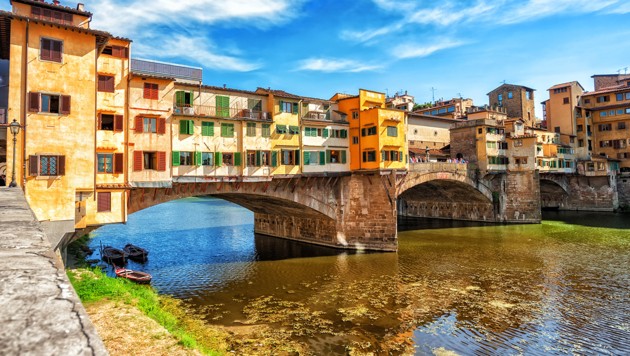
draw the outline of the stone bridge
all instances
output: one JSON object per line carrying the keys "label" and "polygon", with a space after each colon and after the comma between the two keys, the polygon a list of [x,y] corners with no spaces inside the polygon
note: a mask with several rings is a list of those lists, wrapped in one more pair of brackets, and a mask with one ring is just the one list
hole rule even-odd
{"label": "stone bridge", "polygon": [[254,212],[254,229],[257,233],[339,248],[393,251],[397,250],[397,219],[398,215],[478,221],[530,223],[540,222],[540,202],[538,181],[535,172],[507,174],[489,174],[482,176],[478,170],[465,164],[445,163],[421,163],[410,165],[409,171],[363,172],[334,176],[297,176],[285,178],[272,177],[263,181],[243,181],[238,178],[209,182],[174,182],[170,188],[133,188],[128,201],[128,214],[157,204],[187,197],[208,195],[228,200]]}
{"label": "stone bridge", "polygon": [[613,211],[617,209],[619,205],[619,200],[617,191],[617,178],[613,175],[584,175],[549,173],[540,173],[541,207],[547,209],[570,210],[605,211]]}

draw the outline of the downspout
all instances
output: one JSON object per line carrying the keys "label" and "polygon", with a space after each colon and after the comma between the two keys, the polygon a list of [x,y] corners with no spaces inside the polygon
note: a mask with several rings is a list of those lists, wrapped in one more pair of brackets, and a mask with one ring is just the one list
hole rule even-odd
{"label": "downspout", "polygon": [[298,125],[299,129],[298,140],[298,155],[302,157],[298,157],[300,163],[299,166],[299,173],[301,176],[304,172],[303,167],[304,161],[303,163],[304,159],[302,140],[303,125],[302,114],[302,99],[300,99],[298,103]]}
{"label": "downspout", "polygon": [[98,112],[97,104],[98,100],[98,55],[99,57],[98,48],[98,41],[95,37],[95,71],[94,100],[94,112],[95,116],[94,127],[94,146],[93,157],[94,161],[93,170],[93,197],[95,201],[97,201],[96,186],[98,161],[97,160],[97,142],[98,120],[97,118]]}
{"label": "downspout", "polygon": [[[28,110],[27,106],[28,90],[28,59],[29,37],[29,31],[30,19],[26,19],[25,44],[23,59],[23,68],[22,72],[24,73],[24,91],[23,95],[24,99],[23,115],[22,138],[22,189],[26,194],[26,177],[27,173],[26,168],[26,140],[27,122]],[[17,169],[13,166],[13,170]]]}
{"label": "downspout", "polygon": [[[131,47],[131,43],[129,43],[129,49],[127,52],[128,56],[126,59],[126,69],[127,83],[125,95],[125,103],[124,108],[125,108],[123,124],[124,126],[124,142],[123,146],[124,152],[123,151],[124,163],[123,171],[124,177],[124,182],[125,188],[127,188],[129,184],[129,141],[130,111],[129,107],[130,95],[130,69]],[[128,211],[127,209],[130,197],[130,190],[124,189],[125,200],[123,207],[123,223],[127,222],[127,217]]]}

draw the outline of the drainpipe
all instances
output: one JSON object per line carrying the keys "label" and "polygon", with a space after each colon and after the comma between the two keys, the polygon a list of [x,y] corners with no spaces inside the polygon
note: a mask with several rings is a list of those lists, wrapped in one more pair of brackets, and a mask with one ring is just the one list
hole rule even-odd
{"label": "drainpipe", "polygon": [[302,104],[303,100],[301,98],[298,103],[298,125],[299,129],[298,140],[298,155],[302,157],[298,157],[300,163],[299,165],[300,175],[304,173],[303,166],[304,162],[303,161],[304,156],[303,153],[302,136],[303,124],[303,120],[301,119],[302,115]]}
{"label": "drainpipe", "polygon": [[[26,194],[26,177],[27,173],[26,166],[26,140],[27,122],[28,110],[27,106],[28,94],[28,59],[29,37],[29,31],[30,19],[26,19],[25,42],[24,52],[23,57],[23,66],[24,80],[23,78],[24,86],[24,90],[23,94],[24,100],[23,114],[22,141],[22,189]],[[13,166],[13,170],[17,169]]]}
{"label": "drainpipe", "polygon": [[[123,171],[124,177],[124,182],[125,188],[129,183],[129,144],[130,108],[130,71],[131,43],[129,43],[127,52],[128,56],[126,60],[127,63],[126,68],[127,83],[125,95],[125,108],[123,126],[124,124],[124,142],[123,146],[124,152],[123,151],[124,163]],[[127,208],[130,195],[130,191],[126,189],[124,191],[125,201],[123,205],[123,223],[127,223],[127,216],[128,212]]]}
{"label": "drainpipe", "polygon": [[[97,142],[98,120],[95,115],[94,130],[94,146],[93,157],[94,161],[93,168],[93,195],[95,202],[97,199],[96,189],[97,171],[98,162],[97,159]],[[98,43],[95,39],[95,79],[94,92],[95,96],[94,105],[94,114],[98,116],[98,59],[99,55],[98,50]]]}

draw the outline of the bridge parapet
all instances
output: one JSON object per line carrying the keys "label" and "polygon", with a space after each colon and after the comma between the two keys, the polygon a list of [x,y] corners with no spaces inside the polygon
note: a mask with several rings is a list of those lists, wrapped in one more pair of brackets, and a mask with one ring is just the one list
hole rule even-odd
{"label": "bridge parapet", "polygon": [[477,167],[475,164],[467,163],[460,163],[438,162],[426,162],[424,163],[413,163],[409,164],[409,172],[422,173],[446,172],[471,175],[475,171]]}

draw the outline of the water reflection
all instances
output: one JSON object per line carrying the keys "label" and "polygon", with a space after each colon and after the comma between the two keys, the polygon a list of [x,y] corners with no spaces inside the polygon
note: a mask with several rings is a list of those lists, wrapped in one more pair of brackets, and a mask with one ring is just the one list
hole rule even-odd
{"label": "water reflection", "polygon": [[[254,237],[251,213],[221,200],[195,198],[165,204],[131,215],[127,226],[109,226],[99,230],[93,246],[101,239],[104,244],[121,245],[130,242],[151,249],[150,262],[138,267],[153,274],[156,287],[161,291],[186,300],[211,323],[225,326],[238,335],[247,336],[236,340],[258,340],[256,345],[274,345],[276,353],[296,351],[302,354],[344,354],[355,352],[386,354],[427,354],[445,352],[464,354],[562,354],[577,353],[618,354],[630,353],[629,291],[630,287],[630,219],[612,214],[589,214],[545,213],[546,221],[540,225],[510,225],[464,224],[445,221],[405,221],[405,225],[425,229],[399,232],[399,253],[354,254],[263,236]],[[275,353],[249,345],[242,353]]]}

